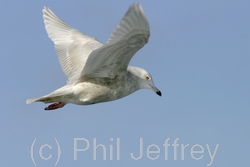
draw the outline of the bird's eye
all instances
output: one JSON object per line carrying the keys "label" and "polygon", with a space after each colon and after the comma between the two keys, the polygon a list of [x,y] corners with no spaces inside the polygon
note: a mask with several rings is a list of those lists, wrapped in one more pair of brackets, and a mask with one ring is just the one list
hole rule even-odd
{"label": "bird's eye", "polygon": [[150,77],[148,76],[146,76],[146,80],[150,80]]}

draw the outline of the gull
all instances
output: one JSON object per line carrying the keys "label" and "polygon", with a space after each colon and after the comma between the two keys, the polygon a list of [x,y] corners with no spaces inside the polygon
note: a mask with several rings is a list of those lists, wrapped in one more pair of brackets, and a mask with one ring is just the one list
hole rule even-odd
{"label": "gull", "polygon": [[71,103],[79,105],[87,105],[110,101],[122,98],[140,89],[150,89],[160,96],[163,94],[155,86],[151,75],[145,70],[141,68],[133,66],[128,66],[129,63],[134,54],[144,46],[148,41],[150,34],[149,24],[142,7],[139,3],[133,3],[130,7],[106,43],[104,45],[94,38],[80,32],[63,21],[53,13],[51,9],[44,7],[43,12],[43,16],[46,30],[50,39],[54,42],[56,52],[63,71],[68,79],[67,84],[64,86],[47,95],[37,98],[28,99],[26,103],[38,102],[51,103],[45,110],[52,110],[61,108],[68,103]]}

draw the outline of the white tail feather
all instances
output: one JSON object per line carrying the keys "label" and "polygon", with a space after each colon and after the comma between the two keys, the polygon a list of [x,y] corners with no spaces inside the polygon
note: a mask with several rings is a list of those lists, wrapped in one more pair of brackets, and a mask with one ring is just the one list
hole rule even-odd
{"label": "white tail feather", "polygon": [[26,102],[26,104],[30,104],[37,101],[39,98],[30,98],[32,99],[27,99]]}

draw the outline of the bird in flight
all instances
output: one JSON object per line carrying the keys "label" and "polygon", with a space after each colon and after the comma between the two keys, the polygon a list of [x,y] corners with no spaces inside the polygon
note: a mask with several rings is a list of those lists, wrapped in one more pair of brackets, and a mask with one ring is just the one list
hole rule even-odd
{"label": "bird in flight", "polygon": [[52,12],[53,11],[46,7],[43,10],[43,16],[46,30],[50,39],[54,42],[56,52],[63,71],[68,79],[67,84],[47,95],[37,98],[28,99],[26,103],[38,102],[51,103],[45,110],[52,110],[61,108],[68,103],[71,103],[81,105],[86,105],[115,100],[126,96],[140,89],[150,89],[160,96],[162,95],[160,91],[155,86],[151,75],[145,70],[141,68],[128,65],[133,55],[147,43],[150,35],[150,31],[149,24],[141,5],[138,3],[134,3],[130,7],[108,40],[106,44],[102,44],[94,38],[84,34],[75,29],[63,21]]}

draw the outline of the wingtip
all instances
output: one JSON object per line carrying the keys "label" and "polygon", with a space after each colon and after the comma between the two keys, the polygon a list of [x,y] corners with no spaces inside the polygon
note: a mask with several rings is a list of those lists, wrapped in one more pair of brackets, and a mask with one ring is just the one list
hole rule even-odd
{"label": "wingtip", "polygon": [[51,11],[49,7],[44,6],[44,8],[42,10],[43,14],[47,13]]}
{"label": "wingtip", "polygon": [[45,5],[44,8],[42,10],[43,12],[47,10],[48,9]]}
{"label": "wingtip", "polygon": [[136,8],[140,8],[138,9],[142,10],[142,5],[138,2],[134,2],[131,6],[131,8],[135,7]]}

